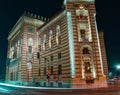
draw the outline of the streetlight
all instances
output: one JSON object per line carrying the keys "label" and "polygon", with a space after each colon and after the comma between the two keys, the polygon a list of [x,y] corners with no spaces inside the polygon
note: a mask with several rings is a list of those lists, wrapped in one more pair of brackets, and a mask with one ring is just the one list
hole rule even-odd
{"label": "streetlight", "polygon": [[118,78],[120,75],[120,65],[117,65],[117,69],[116,72]]}
{"label": "streetlight", "polygon": [[119,66],[118,64],[117,69],[120,69],[120,65]]}

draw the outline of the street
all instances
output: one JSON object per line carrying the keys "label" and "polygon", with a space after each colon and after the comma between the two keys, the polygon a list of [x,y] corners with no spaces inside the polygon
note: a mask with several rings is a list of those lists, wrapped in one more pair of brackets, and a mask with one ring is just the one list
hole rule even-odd
{"label": "street", "polygon": [[54,89],[48,88],[49,89],[45,88],[47,89],[42,88],[38,89],[20,88],[18,87],[14,88],[16,87],[11,87],[0,85],[0,95],[120,95],[120,88],[109,88],[95,89],[56,89],[56,88]]}
{"label": "street", "polygon": [[0,86],[0,95],[27,95],[28,94],[29,95],[27,91],[20,89],[19,90],[17,89],[8,87]]}

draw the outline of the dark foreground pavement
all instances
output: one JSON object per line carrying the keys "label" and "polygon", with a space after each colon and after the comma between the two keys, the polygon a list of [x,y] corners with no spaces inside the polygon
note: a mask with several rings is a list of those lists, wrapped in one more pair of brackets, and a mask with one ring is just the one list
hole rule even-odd
{"label": "dark foreground pavement", "polygon": [[105,88],[97,89],[69,89],[67,88],[63,89],[51,88],[35,87],[29,87],[19,86],[17,87],[13,86],[1,85],[0,83],[0,95],[120,95],[120,87]]}

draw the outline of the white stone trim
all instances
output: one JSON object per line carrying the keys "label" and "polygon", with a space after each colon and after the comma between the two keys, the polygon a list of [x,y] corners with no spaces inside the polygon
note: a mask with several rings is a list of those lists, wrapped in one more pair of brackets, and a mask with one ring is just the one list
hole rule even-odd
{"label": "white stone trim", "polygon": [[69,46],[70,59],[71,71],[71,77],[75,77],[75,60],[74,57],[75,59],[74,52],[74,43],[73,36],[73,32],[72,28],[73,30],[72,25],[72,20],[71,13],[69,12],[67,12],[67,16],[68,26],[68,32]]}
{"label": "white stone trim", "polygon": [[98,47],[100,59],[101,69],[103,76],[104,74],[103,67],[102,58],[101,51],[99,38],[97,25],[96,18],[95,20],[96,12],[94,15],[95,25],[97,38],[98,43],[97,41],[98,45]]}

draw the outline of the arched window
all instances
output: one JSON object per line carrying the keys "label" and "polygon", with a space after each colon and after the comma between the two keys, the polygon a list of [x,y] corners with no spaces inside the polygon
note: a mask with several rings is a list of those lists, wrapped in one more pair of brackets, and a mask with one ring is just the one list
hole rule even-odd
{"label": "arched window", "polygon": [[30,38],[28,40],[28,46],[33,46],[33,40],[34,39]]}
{"label": "arched window", "polygon": [[53,34],[52,30],[50,30],[49,35],[49,39],[51,39]]}
{"label": "arched window", "polygon": [[23,39],[21,37],[19,44],[19,51],[20,49],[19,54],[21,56],[22,51]]}
{"label": "arched window", "polygon": [[44,34],[43,41],[43,50],[47,49],[46,48],[46,34]]}
{"label": "arched window", "polygon": [[19,58],[20,54],[20,41],[18,39],[17,46],[17,55]]}
{"label": "arched window", "polygon": [[50,30],[49,35],[49,46],[51,49],[52,45],[52,30]]}
{"label": "arched window", "polygon": [[41,45],[41,38],[39,36],[38,41],[38,45]]}
{"label": "arched window", "polygon": [[58,33],[59,35],[60,31],[60,26],[58,24],[56,27],[56,33]]}
{"label": "arched window", "polygon": [[27,65],[27,69],[32,69],[32,65],[31,62],[28,62]]}
{"label": "arched window", "polygon": [[41,51],[41,37],[38,38],[38,43],[39,51]]}
{"label": "arched window", "polygon": [[60,26],[58,24],[56,27],[56,41],[57,45],[60,44],[61,40],[60,42],[61,39],[60,38]]}
{"label": "arched window", "polygon": [[12,46],[10,50],[10,58],[13,58],[14,51],[14,47]]}
{"label": "arched window", "polygon": [[46,34],[44,34],[44,37],[43,42],[46,42]]}
{"label": "arched window", "polygon": [[88,47],[84,47],[83,50],[83,54],[89,54],[89,50]]}
{"label": "arched window", "polygon": [[28,40],[28,58],[29,60],[32,59],[33,47],[33,40],[34,39],[30,38]]}

